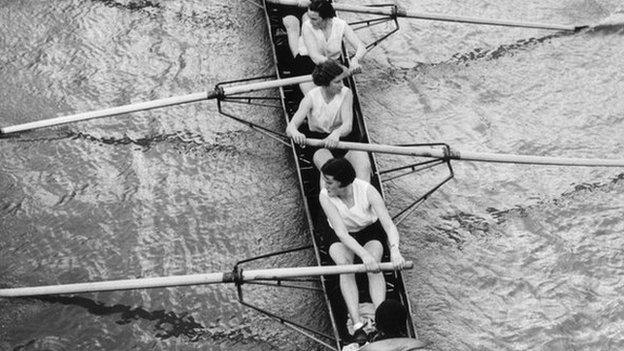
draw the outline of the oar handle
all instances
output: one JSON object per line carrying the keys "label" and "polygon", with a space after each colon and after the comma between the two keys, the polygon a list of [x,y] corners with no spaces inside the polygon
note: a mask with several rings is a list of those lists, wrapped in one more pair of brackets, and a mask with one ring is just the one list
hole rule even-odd
{"label": "oar handle", "polygon": [[[447,151],[429,146],[401,146],[348,142],[339,142],[335,148],[341,149],[393,154],[437,158],[445,158],[455,160],[501,163],[545,165],[564,166],[585,166],[608,167],[624,167],[624,159],[603,159],[573,158],[538,156],[469,152],[461,151],[451,148]],[[306,139],[306,144],[318,147],[324,147],[324,140],[316,139]]]}
{"label": "oar handle", "polygon": [[[243,270],[239,275],[231,272],[199,274],[163,277],[118,280],[32,287],[0,289],[0,297],[17,297],[94,292],[139,289],[222,283],[241,283],[260,280],[277,280],[286,278],[342,274],[368,272],[367,268],[362,264],[355,265],[318,266],[306,267],[297,267],[251,270]],[[378,265],[382,271],[390,271],[395,270],[392,262],[385,262]],[[404,269],[412,269],[413,261],[407,261]]]}

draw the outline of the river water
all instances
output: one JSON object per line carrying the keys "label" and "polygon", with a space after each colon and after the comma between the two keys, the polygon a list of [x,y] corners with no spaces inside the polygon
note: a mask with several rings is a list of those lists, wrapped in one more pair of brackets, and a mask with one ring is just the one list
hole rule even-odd
{"label": "river water", "polygon": [[[0,141],[0,286],[9,287],[227,271],[240,259],[309,243],[291,152],[284,146],[218,114],[215,102],[205,102],[43,129]],[[400,225],[403,255],[417,264],[406,276],[417,332],[435,350],[624,350],[624,174],[621,169],[508,165],[453,161],[455,176]],[[624,33],[621,24],[568,35],[539,30],[400,20],[401,30],[368,54],[358,78],[362,108],[375,143],[445,142],[458,150],[563,157],[624,158]],[[246,1],[4,0],[0,2],[0,124],[4,126],[141,101],[210,90],[218,82],[273,73],[263,15],[252,2]],[[0,300],[0,350],[88,350],[173,349],[236,350],[307,349],[316,347],[280,325],[239,304],[233,285],[214,285],[87,294],[71,297]],[[568,24],[594,24],[622,13],[620,0],[436,1],[400,2],[407,10]],[[319,328],[327,328],[323,304],[318,295],[271,288],[245,288],[245,300]],[[386,183],[386,200],[393,213],[447,175],[442,167]],[[276,130],[284,128],[283,118],[268,107],[238,108],[248,119]],[[251,264],[258,268],[314,264],[310,253],[299,253]],[[404,165],[410,158],[378,155],[381,168]],[[358,32],[365,41],[383,33],[383,28]]]}

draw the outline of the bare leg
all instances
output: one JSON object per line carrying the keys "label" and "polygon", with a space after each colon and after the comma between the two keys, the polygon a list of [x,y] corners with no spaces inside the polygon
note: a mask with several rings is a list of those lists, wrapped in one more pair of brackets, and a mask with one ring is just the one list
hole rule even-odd
{"label": "bare leg", "polygon": [[[359,294],[356,281],[354,274],[340,274],[340,288],[349,314],[354,325],[355,323],[361,322],[359,312]],[[354,253],[343,244],[338,241],[330,246],[329,252],[331,257],[337,265],[343,265],[352,264],[353,262]]]}
{"label": "bare leg", "polygon": [[293,57],[296,57],[299,51],[299,46],[298,48],[299,43],[300,31],[300,22],[295,16],[289,15],[283,18],[282,21],[286,30],[288,39],[289,46]]}
{"label": "bare leg", "polygon": [[333,156],[331,152],[327,149],[323,148],[316,151],[313,156],[313,161],[316,167],[320,170],[323,165],[329,160],[333,158]]}
{"label": "bare leg", "polygon": [[[313,161],[316,167],[319,171],[325,163],[329,160],[333,158],[333,156],[331,152],[327,149],[319,149],[314,153],[313,157]],[[320,188],[318,189],[323,189],[324,187],[324,182],[323,177],[320,177],[319,184]]]}
{"label": "bare leg", "polygon": [[354,150],[348,152],[345,156],[346,159],[350,161],[354,168],[356,173],[356,177],[365,181],[370,182],[372,168],[370,163],[370,159],[367,153],[362,151],[352,151]]}
{"label": "bare leg", "polygon": [[[382,272],[377,273],[367,273],[369,282],[369,292],[372,301],[376,309],[385,299],[386,297],[386,286],[385,279]],[[381,260],[383,253],[383,248],[381,243],[377,240],[373,240],[368,242],[363,247],[375,258],[377,262],[381,262]]]}
{"label": "bare leg", "polygon": [[[296,57],[299,52],[299,46],[304,44],[299,40],[301,35],[299,22],[297,18],[291,15],[284,17],[283,21],[285,26],[287,30],[288,36],[289,46],[294,57]],[[299,86],[301,91],[304,95],[315,87],[314,83],[310,82],[300,83]],[[302,24],[309,19],[306,11],[302,16],[301,24]]]}

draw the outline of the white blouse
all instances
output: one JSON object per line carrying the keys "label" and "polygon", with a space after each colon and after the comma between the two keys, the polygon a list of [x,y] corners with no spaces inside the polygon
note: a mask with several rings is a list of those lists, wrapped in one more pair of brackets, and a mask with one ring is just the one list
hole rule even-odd
{"label": "white blouse", "polygon": [[311,111],[308,112],[308,126],[310,131],[326,133],[330,133],[340,126],[342,123],[340,116],[341,107],[344,100],[349,91],[349,88],[343,87],[340,92],[333,97],[331,101],[326,102],[320,87],[316,87],[308,92],[308,97],[311,102]]}
{"label": "white blouse", "polygon": [[329,197],[327,191],[324,187],[320,193],[328,198],[337,209],[347,228],[348,232],[352,233],[360,231],[377,221],[378,217],[368,199],[367,193],[368,189],[371,185],[366,181],[356,178],[353,183],[354,206],[348,207],[339,197]]}
{"label": "white blouse", "polygon": [[[321,54],[326,57],[333,59],[339,59],[342,51],[342,43],[344,34],[347,26],[347,22],[337,17],[332,17],[332,26],[329,38],[326,40],[323,30],[314,28],[308,20],[303,23],[302,28],[306,28],[314,34],[314,39]],[[308,55],[309,52],[303,43],[303,40],[300,40],[299,50],[300,55]],[[303,29],[304,34],[306,29]]]}

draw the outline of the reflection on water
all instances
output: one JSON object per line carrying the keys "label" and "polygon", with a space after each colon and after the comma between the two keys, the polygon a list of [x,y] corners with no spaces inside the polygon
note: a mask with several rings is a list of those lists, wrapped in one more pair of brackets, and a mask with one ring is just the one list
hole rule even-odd
{"label": "reflection on water", "polygon": [[[209,101],[39,130],[0,141],[0,286],[22,286],[227,271],[240,259],[309,243],[295,173],[287,148],[218,115],[215,104]],[[418,264],[407,276],[418,333],[437,350],[618,350],[624,348],[622,289],[623,173],[618,169],[549,167],[453,162],[455,176],[400,225],[404,255]],[[401,20],[401,30],[365,57],[365,71],[358,76],[362,104],[373,140],[380,143],[444,142],[466,151],[574,157],[622,158],[624,72],[622,26],[609,25],[573,33]],[[0,36],[4,50],[0,50],[0,124],[5,126],[67,114],[211,89],[216,82],[268,74],[273,69],[262,15],[253,4],[243,1],[63,1],[52,5],[38,0],[0,3]],[[310,349],[302,338],[239,304],[233,286],[215,285],[0,301],[0,349],[43,350],[88,349],[179,349],[241,350]],[[596,23],[619,12],[618,1],[553,1],[500,2],[473,0],[469,1],[401,2],[408,10],[569,24]],[[328,328],[319,295],[263,288],[247,290],[245,299],[308,324]],[[445,176],[444,170],[433,170],[388,182],[386,190],[389,207],[394,213]],[[274,130],[285,127],[272,109],[240,108],[236,112]],[[314,258],[308,253],[260,262],[258,267],[310,265]],[[409,162],[406,157],[379,156],[383,169]],[[373,37],[362,30],[365,41]]]}

